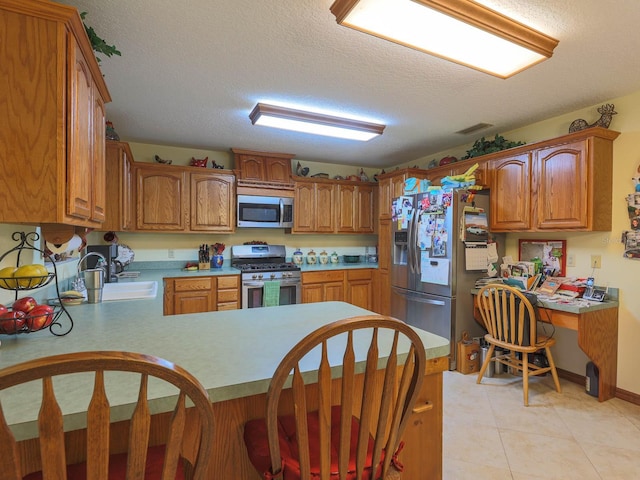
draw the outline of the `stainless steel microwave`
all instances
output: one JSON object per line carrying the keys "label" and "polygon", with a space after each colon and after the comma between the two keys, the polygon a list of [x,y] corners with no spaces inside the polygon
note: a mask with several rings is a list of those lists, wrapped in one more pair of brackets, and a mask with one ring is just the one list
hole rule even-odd
{"label": "stainless steel microwave", "polygon": [[237,195],[237,227],[244,227],[271,228],[289,228],[293,227],[293,198],[246,195]]}

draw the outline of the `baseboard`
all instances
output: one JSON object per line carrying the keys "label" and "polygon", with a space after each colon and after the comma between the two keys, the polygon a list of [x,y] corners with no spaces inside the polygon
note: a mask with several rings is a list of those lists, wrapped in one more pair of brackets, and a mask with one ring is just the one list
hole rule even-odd
{"label": "baseboard", "polygon": [[[584,386],[585,384],[585,376],[580,375],[560,368],[556,368],[559,377],[574,383]],[[615,397],[628,402],[638,405],[640,405],[640,395],[635,393],[631,392],[618,388],[616,388]]]}

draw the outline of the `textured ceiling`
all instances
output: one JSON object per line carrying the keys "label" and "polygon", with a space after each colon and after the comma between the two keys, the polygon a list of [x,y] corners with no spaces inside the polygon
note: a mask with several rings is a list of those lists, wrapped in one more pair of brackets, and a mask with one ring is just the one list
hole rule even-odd
{"label": "textured ceiling", "polygon": [[[303,160],[377,167],[392,166],[531,123],[585,107],[638,90],[640,38],[636,31],[640,18],[640,0],[486,0],[481,2],[560,40],[552,58],[505,81],[338,25],[329,10],[332,0],[148,0],[62,0],[89,13],[85,21],[123,53],[121,57],[102,58],[102,69],[113,99],[106,111],[123,140],[225,151],[233,148],[292,153]],[[359,116],[388,125],[382,136],[368,142],[356,142],[294,133],[251,125],[248,114],[258,101],[285,102]],[[495,126],[468,136],[453,133],[482,121]]]}

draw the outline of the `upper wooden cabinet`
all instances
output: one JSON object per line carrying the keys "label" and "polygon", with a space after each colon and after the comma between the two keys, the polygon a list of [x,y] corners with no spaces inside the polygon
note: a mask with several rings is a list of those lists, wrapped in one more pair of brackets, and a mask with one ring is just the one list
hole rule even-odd
{"label": "upper wooden cabinet", "polygon": [[374,216],[376,211],[376,188],[374,184],[339,180],[317,179],[310,179],[302,177],[295,177],[294,196],[294,226],[291,233],[351,233],[366,234],[375,232]]}
{"label": "upper wooden cabinet", "polygon": [[232,149],[235,161],[235,168],[238,172],[238,179],[252,181],[278,183],[284,183],[288,184],[292,183],[291,174],[292,176],[291,160],[296,155],[284,153],[274,153],[260,152],[237,149]]}
{"label": "upper wooden cabinet", "polygon": [[0,6],[0,30],[2,34],[0,57],[0,116],[8,121],[2,122],[0,134],[0,172],[5,187],[0,191],[0,223],[63,224],[98,228],[105,218],[105,103],[111,99],[77,10],[71,7],[50,2],[27,0],[3,0]]}
{"label": "upper wooden cabinet", "polygon": [[530,206],[531,196],[531,156],[529,152],[490,161],[489,167],[492,173],[490,200],[490,213],[491,231],[497,231],[514,230],[523,231],[531,229],[531,210]]}
{"label": "upper wooden cabinet", "polygon": [[236,223],[235,218],[235,176],[230,174],[195,173],[191,171],[190,176],[190,218],[189,229],[193,231],[222,232],[230,233],[234,231]]}
{"label": "upper wooden cabinet", "polygon": [[168,232],[233,232],[235,228],[235,176],[228,171],[218,170],[207,170],[196,167],[184,167],[143,163],[136,163],[134,167],[136,206],[136,230],[141,231]]}
{"label": "upper wooden cabinet", "polygon": [[620,133],[602,128],[591,128],[554,139],[512,149],[491,155],[488,163],[491,191],[490,227],[492,231],[611,231],[613,154],[613,141]]}
{"label": "upper wooden cabinet", "polygon": [[334,185],[329,183],[321,183],[310,180],[301,179],[295,183],[294,196],[294,226],[292,230],[293,233],[333,233],[335,230],[335,216],[333,213],[335,194]]}
{"label": "upper wooden cabinet", "polygon": [[132,192],[133,188],[132,179],[132,164],[133,158],[128,143],[112,141],[106,141],[106,187],[107,195],[105,220],[100,229],[106,231],[128,231],[134,229],[133,215]]}
{"label": "upper wooden cabinet", "polygon": [[428,171],[422,169],[406,168],[387,173],[378,176],[378,206],[380,219],[389,219],[392,217],[391,206],[392,199],[404,194],[404,184],[406,179],[411,178],[425,179],[428,178]]}

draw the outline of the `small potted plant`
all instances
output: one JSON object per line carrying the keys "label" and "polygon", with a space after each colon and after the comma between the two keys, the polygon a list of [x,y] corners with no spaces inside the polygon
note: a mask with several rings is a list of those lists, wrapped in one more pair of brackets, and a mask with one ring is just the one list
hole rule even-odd
{"label": "small potted plant", "polygon": [[225,244],[220,243],[216,243],[211,245],[212,255],[211,267],[216,268],[221,268],[223,264],[223,253],[225,249]]}

